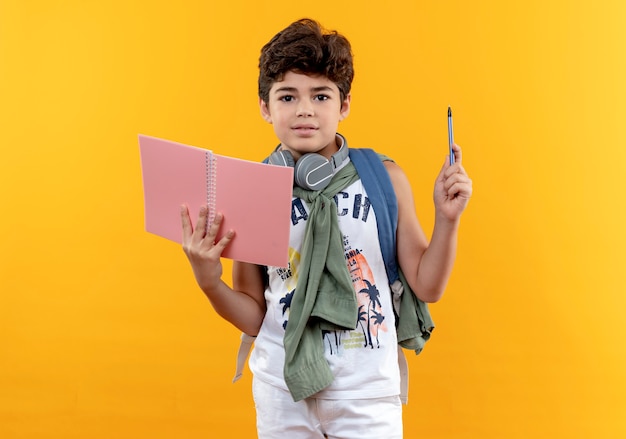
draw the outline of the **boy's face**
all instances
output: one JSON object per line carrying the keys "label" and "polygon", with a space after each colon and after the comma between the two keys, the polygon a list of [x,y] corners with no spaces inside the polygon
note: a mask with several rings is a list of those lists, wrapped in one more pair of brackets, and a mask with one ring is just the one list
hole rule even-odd
{"label": "boy's face", "polygon": [[348,116],[350,105],[350,95],[342,100],[337,85],[324,76],[311,76],[290,71],[284,75],[283,81],[274,83],[270,89],[268,103],[260,99],[261,114],[266,121],[273,124],[274,130],[282,145],[282,148],[290,151],[296,160],[303,154],[313,152],[321,154],[328,158],[337,151],[336,134],[339,122]]}

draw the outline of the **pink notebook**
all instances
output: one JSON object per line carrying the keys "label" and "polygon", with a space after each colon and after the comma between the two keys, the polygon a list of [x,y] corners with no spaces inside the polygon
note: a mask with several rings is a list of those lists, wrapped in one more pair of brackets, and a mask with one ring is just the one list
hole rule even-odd
{"label": "pink notebook", "polygon": [[293,179],[293,168],[259,163],[215,154],[208,150],[139,134],[139,140],[144,190],[145,227],[147,231],[179,243],[183,240],[180,213],[180,205],[188,205],[193,224],[197,221],[199,209],[203,205],[208,205],[211,219],[216,211],[223,212],[224,218],[218,239],[226,230],[235,229],[236,236],[222,254],[223,257],[244,262],[283,267],[288,266],[288,249]]}

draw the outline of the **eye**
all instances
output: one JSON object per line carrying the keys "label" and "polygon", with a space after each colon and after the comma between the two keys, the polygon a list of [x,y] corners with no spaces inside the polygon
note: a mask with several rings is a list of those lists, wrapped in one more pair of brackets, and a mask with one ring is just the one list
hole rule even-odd
{"label": "eye", "polygon": [[290,102],[294,100],[294,97],[290,95],[286,95],[279,97],[279,100],[285,102]]}
{"label": "eye", "polygon": [[325,101],[329,99],[329,96],[323,94],[319,94],[314,97],[315,100],[321,101]]}

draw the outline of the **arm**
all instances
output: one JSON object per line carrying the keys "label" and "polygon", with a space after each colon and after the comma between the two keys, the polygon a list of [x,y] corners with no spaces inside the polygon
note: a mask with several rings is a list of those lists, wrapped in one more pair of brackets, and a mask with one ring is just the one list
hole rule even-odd
{"label": "arm", "polygon": [[441,298],[452,270],[456,255],[458,230],[461,214],[464,210],[472,193],[472,183],[461,164],[461,149],[454,144],[456,163],[450,166],[447,158],[436,180],[434,193],[435,211],[435,223],[430,243],[429,244],[416,216],[412,191],[408,179],[400,167],[390,162],[385,162],[391,178],[398,200],[398,219],[397,242],[398,261],[407,280],[418,298],[426,302],[436,302]]}
{"label": "arm", "polygon": [[211,303],[216,312],[226,320],[248,335],[257,335],[265,313],[264,286],[262,274],[259,267],[255,265],[236,262],[233,266],[233,289],[221,280],[222,275],[221,254],[236,234],[230,229],[217,243],[215,240],[222,222],[222,214],[216,213],[214,222],[205,233],[209,210],[205,207],[201,208],[195,229],[193,228],[187,207],[183,206],[181,210],[181,215],[183,231],[183,249],[191,264],[194,275],[199,286]]}

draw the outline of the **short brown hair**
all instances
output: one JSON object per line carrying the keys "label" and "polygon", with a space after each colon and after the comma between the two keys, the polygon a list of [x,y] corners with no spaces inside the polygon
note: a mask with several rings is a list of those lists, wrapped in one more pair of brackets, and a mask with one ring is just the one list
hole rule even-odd
{"label": "short brown hair", "polygon": [[305,18],[297,21],[278,33],[262,48],[259,63],[259,72],[258,89],[259,97],[265,102],[269,102],[269,92],[273,83],[280,81],[289,70],[299,73],[325,76],[337,85],[341,95],[342,100],[350,93],[351,85],[354,75],[353,60],[350,43],[344,36],[334,31],[328,31],[322,28],[320,24],[314,20]]}

